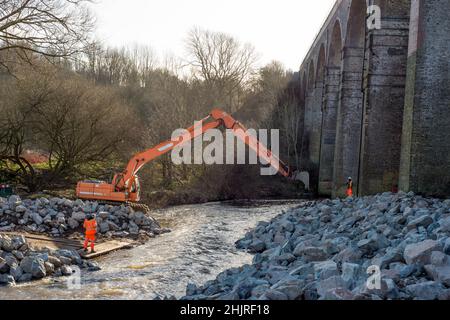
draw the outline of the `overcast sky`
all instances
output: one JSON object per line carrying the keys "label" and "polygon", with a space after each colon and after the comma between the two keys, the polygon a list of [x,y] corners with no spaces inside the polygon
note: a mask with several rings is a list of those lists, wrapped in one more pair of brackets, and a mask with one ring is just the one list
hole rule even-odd
{"label": "overcast sky", "polygon": [[97,0],[93,8],[96,15],[98,28],[97,32],[98,36],[106,45],[117,46],[139,44],[151,46],[160,57],[167,54],[183,57],[185,51],[184,40],[187,34],[192,27],[196,26],[213,31],[221,31],[237,37],[240,41],[252,43],[261,57],[259,62],[262,65],[276,59],[296,72],[320,28],[336,0],[196,0]]}

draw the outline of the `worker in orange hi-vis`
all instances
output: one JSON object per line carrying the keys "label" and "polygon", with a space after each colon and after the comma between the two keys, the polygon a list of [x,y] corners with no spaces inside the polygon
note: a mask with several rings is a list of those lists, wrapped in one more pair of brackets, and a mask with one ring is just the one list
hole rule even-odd
{"label": "worker in orange hi-vis", "polygon": [[83,226],[85,229],[85,234],[84,251],[87,252],[88,250],[87,248],[90,241],[91,253],[95,253],[94,247],[95,243],[95,238],[97,230],[97,223],[95,218],[93,215],[89,214],[86,218],[84,222]]}
{"label": "worker in orange hi-vis", "polygon": [[353,197],[353,182],[351,177],[348,178],[347,187],[347,192],[346,192],[348,197]]}

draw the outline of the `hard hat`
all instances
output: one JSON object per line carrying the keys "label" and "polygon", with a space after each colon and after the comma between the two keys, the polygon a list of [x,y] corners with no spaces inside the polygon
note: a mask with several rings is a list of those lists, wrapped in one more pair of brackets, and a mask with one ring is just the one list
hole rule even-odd
{"label": "hard hat", "polygon": [[349,177],[348,180],[352,180],[352,177]]}

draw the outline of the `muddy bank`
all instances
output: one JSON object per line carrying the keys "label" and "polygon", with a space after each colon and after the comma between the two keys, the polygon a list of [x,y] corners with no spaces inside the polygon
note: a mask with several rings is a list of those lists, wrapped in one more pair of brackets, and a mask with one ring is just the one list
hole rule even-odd
{"label": "muddy bank", "polygon": [[424,198],[410,193],[386,193],[370,197],[341,200],[327,200],[314,202],[292,209],[269,222],[262,222],[237,243],[237,247],[255,254],[251,264],[227,270],[201,286],[189,285],[184,299],[314,300],[397,299],[450,299],[450,200]]}

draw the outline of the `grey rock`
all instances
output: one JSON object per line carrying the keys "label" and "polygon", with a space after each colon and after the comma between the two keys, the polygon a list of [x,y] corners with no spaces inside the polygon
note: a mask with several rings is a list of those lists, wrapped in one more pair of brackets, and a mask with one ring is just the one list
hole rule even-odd
{"label": "grey rock", "polygon": [[345,301],[354,300],[354,294],[350,291],[344,288],[335,288],[329,290],[325,292],[321,298],[323,300],[341,301],[343,300]]}
{"label": "grey rock", "polygon": [[268,291],[270,287],[269,284],[262,284],[253,288],[250,293],[250,296],[254,298],[259,298],[263,295]]}
{"label": "grey rock", "polygon": [[316,263],[314,264],[315,278],[318,280],[323,280],[327,279],[331,277],[340,275],[337,264],[333,261],[329,260],[331,261],[327,261]]}
{"label": "grey rock", "polygon": [[450,255],[450,238],[448,238],[445,240],[444,247],[444,253],[448,255]]}
{"label": "grey rock", "polygon": [[11,266],[9,273],[15,280],[15,281],[19,282],[19,281],[23,274],[23,271],[21,267],[19,266],[13,266],[12,268]]}
{"label": "grey rock", "polygon": [[411,230],[420,227],[427,227],[433,223],[433,218],[428,215],[424,215],[410,222],[407,226],[408,230]]}
{"label": "grey rock", "polygon": [[9,266],[5,259],[1,257],[0,258],[0,273],[5,273],[9,271]]}
{"label": "grey rock", "polygon": [[303,288],[305,284],[303,281],[299,280],[289,280],[291,281],[281,282],[282,283],[275,285],[270,289],[275,290],[284,294],[287,296],[287,300],[296,300],[300,298],[303,294]]}
{"label": "grey rock", "polygon": [[357,248],[354,248],[350,247],[345,249],[338,254],[333,258],[334,261],[342,263],[346,262],[355,263],[359,262],[362,258],[363,252]]}
{"label": "grey rock", "polygon": [[82,212],[77,211],[72,213],[71,218],[77,221],[77,222],[81,222],[85,220],[86,218],[86,214],[83,212]]}
{"label": "grey rock", "polygon": [[73,274],[73,270],[70,266],[66,265],[63,265],[60,269],[61,271],[63,276],[69,276]]}
{"label": "grey rock", "polygon": [[27,209],[26,207],[22,205],[18,205],[17,207],[16,205],[15,211],[18,213],[24,213],[28,210]]}
{"label": "grey rock", "polygon": [[100,233],[104,233],[103,234],[109,231],[110,231],[109,224],[107,222],[103,222],[99,224],[99,229]]}
{"label": "grey rock", "polygon": [[419,243],[407,245],[404,252],[404,258],[407,264],[420,264],[425,265],[430,263],[430,259],[432,251],[439,251],[441,245],[437,241],[431,240],[426,240]]}
{"label": "grey rock", "polygon": [[427,272],[435,281],[443,284],[448,287],[450,287],[450,265],[440,265],[442,266],[426,265],[425,268]]}
{"label": "grey rock", "polygon": [[35,223],[39,226],[40,225],[43,223],[43,219],[38,213],[34,212],[31,216],[34,222]]}
{"label": "grey rock", "polygon": [[448,218],[443,219],[440,221],[439,222],[441,230],[445,232],[450,232],[450,217],[446,217]]}
{"label": "grey rock", "polygon": [[15,286],[15,281],[14,277],[8,274],[0,274],[0,286]]}
{"label": "grey rock", "polygon": [[[62,263],[60,259],[54,256],[50,255],[48,257],[48,262],[54,265],[55,268],[58,268],[62,266]],[[71,263],[71,259],[69,259],[68,263]]]}
{"label": "grey rock", "polygon": [[405,288],[408,293],[414,297],[421,300],[436,300],[445,288],[440,283],[431,281],[427,281],[429,282],[426,282],[415,284],[410,285]]}
{"label": "grey rock", "polygon": [[21,277],[19,278],[18,282],[28,282],[32,280],[33,276],[29,273],[23,273]]}
{"label": "grey rock", "polygon": [[285,301],[289,300],[288,296],[284,293],[280,291],[271,289],[270,288],[267,292],[266,290],[265,297],[269,300],[273,300],[275,301],[280,300]]}
{"label": "grey rock", "polygon": [[13,252],[12,250],[12,254],[19,260],[22,260],[24,258],[24,254],[20,251],[14,250]]}
{"label": "grey rock", "polygon": [[445,253],[438,251],[434,251],[431,253],[430,260],[430,264],[437,266],[441,266],[448,265],[450,261],[449,259],[450,257],[445,254]]}
{"label": "grey rock", "polygon": [[78,221],[72,218],[69,218],[67,221],[68,225],[71,229],[75,229],[79,227],[80,225]]}
{"label": "grey rock", "polygon": [[294,250],[293,254],[298,257],[302,257],[305,261],[310,262],[314,262],[327,260],[328,256],[325,250],[321,248],[313,247],[306,247],[302,245],[304,244],[299,244]]}
{"label": "grey rock", "polygon": [[249,251],[252,253],[259,253],[263,252],[266,248],[266,244],[260,240],[256,239],[248,246]]}
{"label": "grey rock", "polygon": [[41,258],[28,256],[21,261],[20,266],[25,273],[27,273],[31,274],[33,278],[40,279],[46,276],[46,271],[45,267],[44,262]]}
{"label": "grey rock", "polygon": [[348,289],[348,283],[343,280],[342,277],[338,276],[334,276],[324,280],[320,281],[317,282],[317,290],[318,294],[322,297],[326,296],[326,295],[329,290],[333,290],[339,288],[344,289]]}
{"label": "grey rock", "polygon": [[89,261],[87,263],[88,271],[93,272],[102,270],[101,269],[101,268],[98,264],[97,262]]}
{"label": "grey rock", "polygon": [[72,263],[72,259],[64,256],[59,256],[58,258],[62,266],[63,265],[70,265]]}
{"label": "grey rock", "polygon": [[361,275],[361,268],[360,264],[348,263],[347,262],[342,264],[342,279],[347,283],[351,284],[358,280],[358,279]]}
{"label": "grey rock", "polygon": [[53,274],[55,270],[55,266],[51,263],[49,262],[45,262],[44,265],[46,272],[47,275]]}
{"label": "grey rock", "polygon": [[196,295],[197,287],[195,284],[191,283],[190,282],[187,286],[186,291],[186,296],[193,296],[195,293]]}

